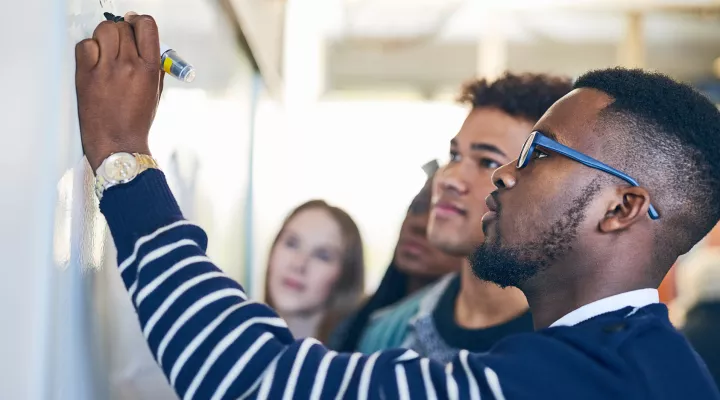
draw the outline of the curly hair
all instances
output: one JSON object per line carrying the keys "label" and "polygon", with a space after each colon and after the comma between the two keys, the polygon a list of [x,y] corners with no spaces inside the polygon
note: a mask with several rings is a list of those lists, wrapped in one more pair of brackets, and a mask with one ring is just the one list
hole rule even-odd
{"label": "curly hair", "polygon": [[474,108],[491,107],[497,108],[511,116],[535,122],[546,112],[549,107],[572,90],[572,79],[565,77],[553,76],[545,74],[534,74],[530,73],[516,74],[507,72],[497,80],[491,81],[486,79],[472,80],[463,85],[458,101],[470,105]]}

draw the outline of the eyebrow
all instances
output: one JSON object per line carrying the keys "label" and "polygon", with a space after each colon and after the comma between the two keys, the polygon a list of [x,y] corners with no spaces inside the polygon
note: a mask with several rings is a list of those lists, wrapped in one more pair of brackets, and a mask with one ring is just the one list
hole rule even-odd
{"label": "eyebrow", "polygon": [[541,128],[534,129],[534,131],[537,131],[543,134],[543,135],[556,142],[561,143],[557,135],[550,130],[549,129],[545,129]]}
{"label": "eyebrow", "polygon": [[[334,243],[327,242],[323,242],[318,245],[318,247],[322,247],[335,251],[341,251],[342,249],[342,245],[338,246]],[[290,235],[299,238],[303,235],[295,231],[286,228],[283,233],[285,235]]]}
{"label": "eyebrow", "polygon": [[[508,157],[505,153],[497,147],[493,145],[485,143],[471,143],[470,146],[471,150],[478,151],[486,151],[490,152],[495,153],[504,157]],[[454,139],[450,140],[451,146],[458,146],[458,142]]]}

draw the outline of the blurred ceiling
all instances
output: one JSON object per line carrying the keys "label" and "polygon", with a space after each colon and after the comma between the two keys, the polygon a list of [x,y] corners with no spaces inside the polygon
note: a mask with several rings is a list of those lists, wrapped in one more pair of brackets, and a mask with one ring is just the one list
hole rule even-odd
{"label": "blurred ceiling", "polygon": [[[286,1],[297,1],[300,6],[313,8],[313,19],[300,26],[320,32],[324,42],[324,79],[326,92],[339,93],[365,91],[403,93],[417,93],[426,97],[442,97],[454,92],[462,81],[476,76],[481,62],[479,48],[484,39],[502,37],[506,42],[506,68],[516,71],[542,72],[575,76],[589,69],[618,65],[618,46],[626,36],[628,15],[635,12],[641,15],[646,68],[658,70],[687,81],[707,81],[713,78],[713,61],[720,56],[720,0],[370,0],[101,0],[114,2],[121,8],[156,14],[163,35],[191,59],[215,77],[226,76],[235,63],[233,53],[218,58],[218,52],[232,39],[249,50],[272,92],[279,93],[282,86],[283,36],[286,25]],[[211,85],[219,89],[229,83],[218,80]]]}
{"label": "blurred ceiling", "polygon": [[336,0],[336,5],[343,10],[342,17],[330,22],[327,36],[336,38],[353,37],[409,37],[431,35],[440,40],[475,40],[483,36],[483,26],[477,22],[484,20],[485,16],[501,13],[512,14],[511,23],[503,28],[511,41],[531,41],[539,36],[549,39],[583,41],[605,41],[620,40],[624,15],[629,12],[641,12],[652,14],[652,20],[647,27],[648,40],[665,40],[673,37],[672,28],[679,28],[680,39],[715,38],[719,27],[717,17],[720,10],[720,2],[715,0],[627,0],[623,1],[593,0],[505,0],[501,1],[473,0]]}
{"label": "blurred ceiling", "polygon": [[645,46],[645,67],[661,71],[685,80],[698,80],[712,76],[712,61],[720,55],[720,0],[571,0],[333,0],[328,2],[332,9],[322,11],[326,18],[324,29],[327,46],[327,90],[334,91],[369,89],[378,90],[415,89],[431,97],[455,88],[461,81],[474,77],[477,71],[479,42],[489,37],[503,37],[507,44],[507,66],[510,70],[554,73],[575,76],[589,69],[611,66],[618,63],[618,45],[626,36],[628,14],[635,13],[642,15],[642,29]]}

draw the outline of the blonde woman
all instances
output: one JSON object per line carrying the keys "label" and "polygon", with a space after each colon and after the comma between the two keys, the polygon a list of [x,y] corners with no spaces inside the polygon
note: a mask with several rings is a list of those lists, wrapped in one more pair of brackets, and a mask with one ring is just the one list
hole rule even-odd
{"label": "blonde woman", "polygon": [[297,207],[286,219],[272,245],[268,262],[266,284],[266,303],[273,307],[286,322],[296,338],[314,337],[325,342],[336,324],[356,308],[363,294],[364,280],[364,265],[362,240],[356,224],[346,212],[321,200],[312,200]]}

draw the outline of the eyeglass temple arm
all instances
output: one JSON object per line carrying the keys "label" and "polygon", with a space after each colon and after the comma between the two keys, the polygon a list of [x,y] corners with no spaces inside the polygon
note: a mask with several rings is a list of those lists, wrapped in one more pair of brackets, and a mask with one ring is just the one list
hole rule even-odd
{"label": "eyeglass temple arm", "polygon": [[[543,147],[563,155],[591,168],[599,170],[619,178],[636,187],[640,186],[638,182],[628,175],[597,160],[574,150],[557,142],[546,139],[544,136],[540,136],[536,141],[536,145]],[[648,212],[652,220],[653,219],[658,219],[659,215],[653,205],[650,203]]]}

